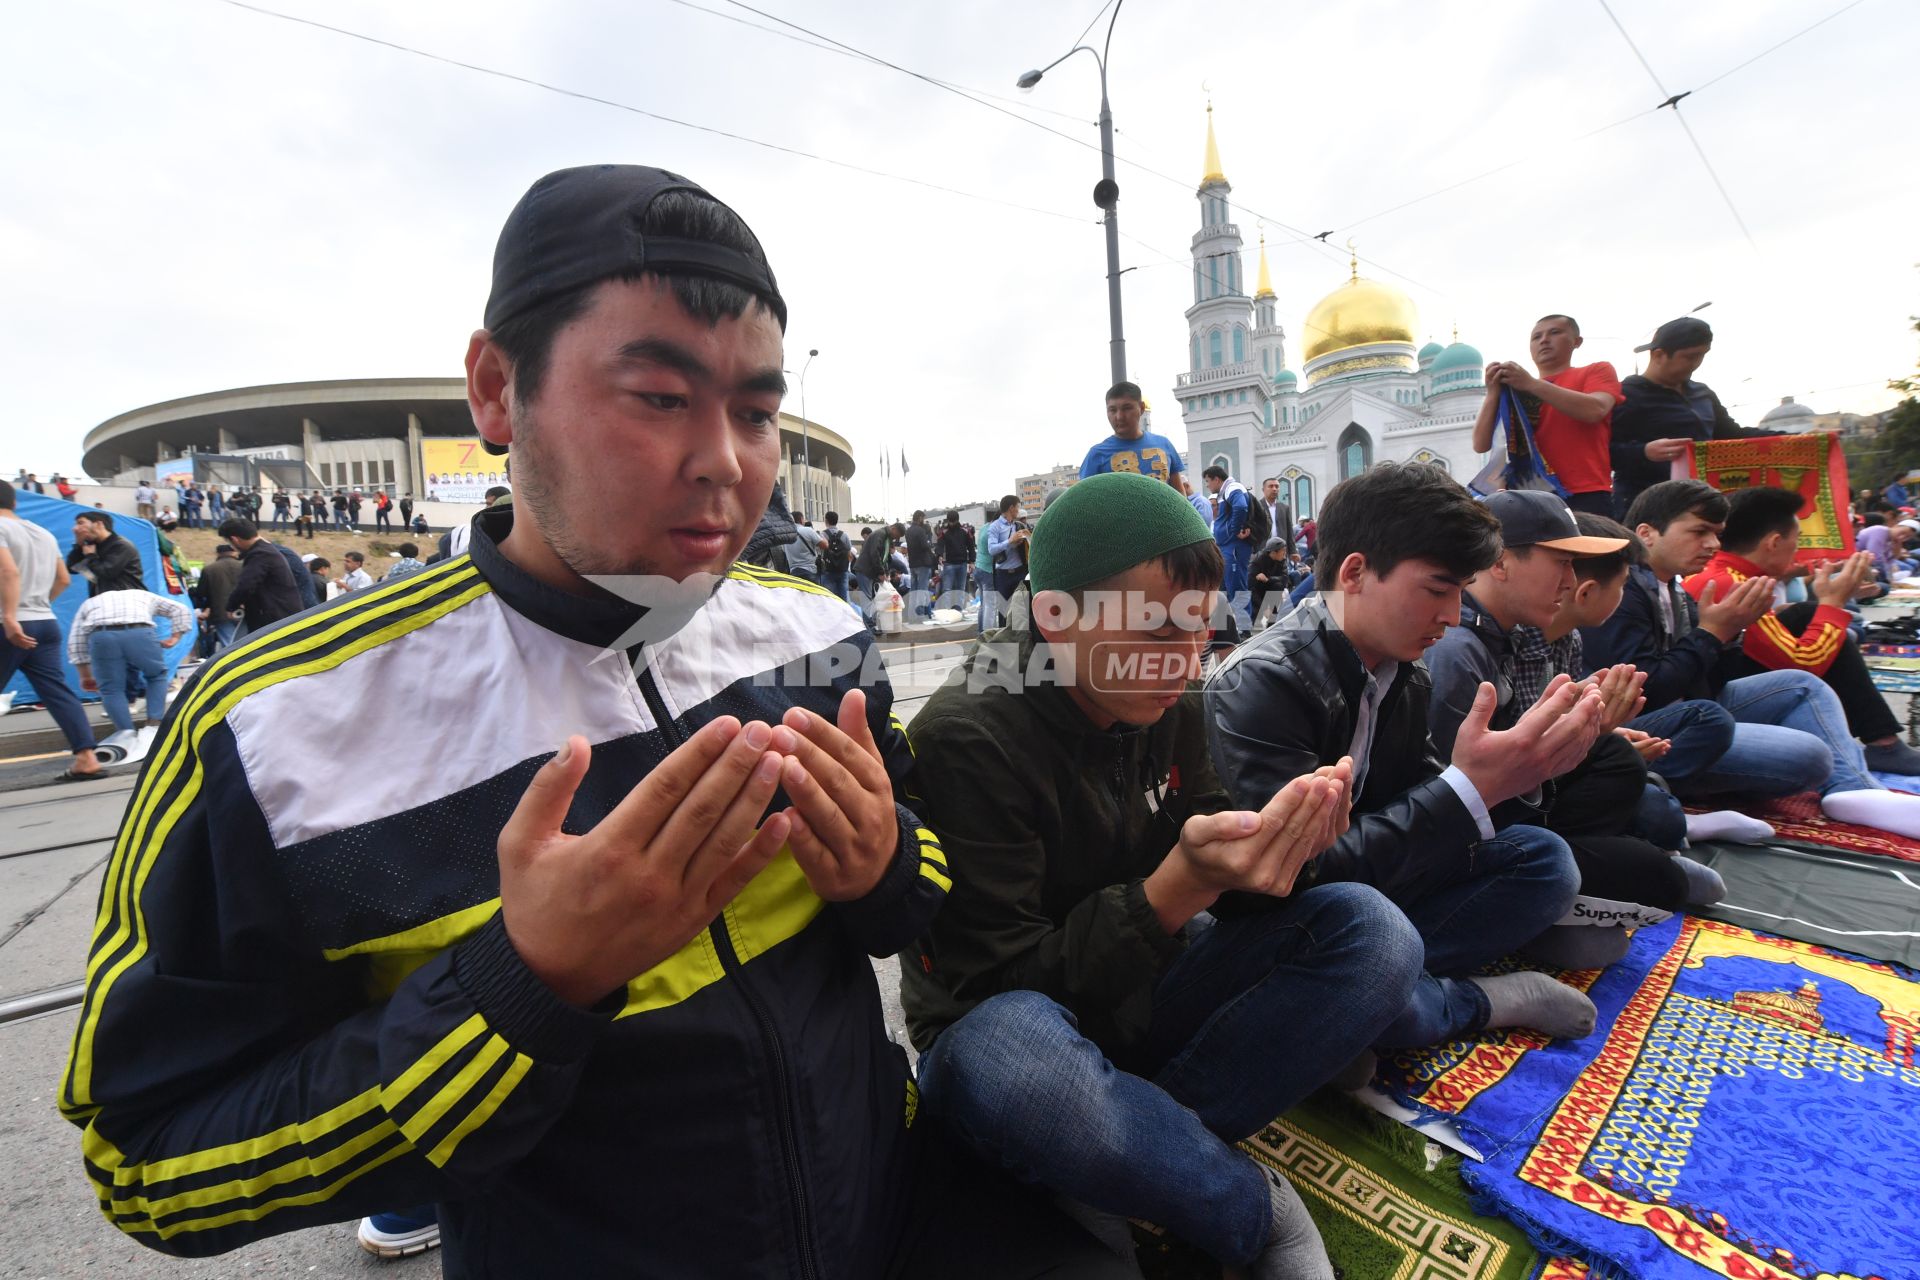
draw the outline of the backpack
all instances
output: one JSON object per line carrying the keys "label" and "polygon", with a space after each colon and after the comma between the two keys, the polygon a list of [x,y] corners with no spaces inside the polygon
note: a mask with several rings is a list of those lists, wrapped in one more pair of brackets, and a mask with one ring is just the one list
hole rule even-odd
{"label": "backpack", "polygon": [[1273,536],[1272,519],[1261,500],[1253,498],[1251,492],[1242,484],[1236,482],[1222,490],[1221,496],[1224,503],[1229,501],[1235,490],[1247,496],[1247,527],[1249,531],[1248,544],[1256,549],[1264,547]]}
{"label": "backpack", "polygon": [[1248,524],[1250,531],[1250,545],[1258,548],[1263,547],[1272,539],[1274,531],[1271,516],[1263,501],[1253,498],[1249,492]]}
{"label": "backpack", "polygon": [[818,556],[821,571],[832,573],[842,573],[847,571],[850,561],[850,543],[845,533],[836,526],[825,529],[822,534],[822,541]]}

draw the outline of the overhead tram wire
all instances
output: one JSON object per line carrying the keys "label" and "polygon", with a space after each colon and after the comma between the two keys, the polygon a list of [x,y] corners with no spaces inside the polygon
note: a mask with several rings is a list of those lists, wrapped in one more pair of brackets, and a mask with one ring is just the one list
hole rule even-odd
{"label": "overhead tram wire", "polygon": [[[1523,165],[1529,161],[1522,158],[1473,175],[1350,222],[1339,225],[1336,230],[1347,231],[1371,221],[1405,209]],[[1660,108],[1650,107],[1567,140],[1571,142],[1582,141],[1654,114]]]}
{"label": "overhead tram wire", "polygon": [[[869,61],[939,88],[1000,114],[1089,150],[1100,151],[1096,144],[999,106],[924,73],[912,69],[756,7],[745,0],[724,0],[728,4],[819,40],[823,40]],[[1297,242],[1311,247],[1315,242],[1311,235],[1275,216],[1229,199],[1228,204],[1286,232]],[[1187,191],[1193,190],[1193,184],[1133,160],[1116,156],[1117,161]],[[1372,267],[1444,298],[1450,295],[1375,260],[1360,258]],[[1330,246],[1322,246],[1336,261],[1340,254]]]}
{"label": "overhead tram wire", "polygon": [[[1087,221],[1079,215],[1042,208],[851,162],[680,118],[520,74],[459,59],[395,41],[240,0],[218,0],[229,7],[307,27],[461,69],[741,143],[859,173],[1047,217],[1077,222]],[[969,92],[816,33],[735,0],[727,2],[843,49],[849,54],[903,73],[1092,151],[1096,145],[973,96]],[[1274,216],[1231,201],[1232,206],[1288,233],[1296,243],[1325,251],[1324,256],[1337,261],[1339,252]],[[1358,260],[1445,299],[1450,295],[1363,255]],[[1120,156],[1118,161],[1187,191],[1190,183]]]}
{"label": "overhead tram wire", "polygon": [[270,9],[241,0],[217,0],[223,4],[255,14],[313,28],[435,62],[582,101],[611,108],[660,122],[858,173],[1043,216],[1081,223],[1091,221],[1082,216],[1025,204],[851,162],[684,119],[511,72],[466,61],[304,17]]}
{"label": "overhead tram wire", "polygon": [[[1697,94],[1736,74],[1861,4],[1866,0],[1848,0],[1848,2],[1809,25],[1703,82],[1688,94]],[[1335,229],[1344,231],[1485,179],[1519,166],[1525,161],[1513,161],[1371,214],[1352,222],[1342,224]],[[1570,141],[1582,141],[1639,119],[1660,109],[1656,106],[1577,136]]]}
{"label": "overhead tram wire", "polygon": [[[1525,161],[1513,161],[1469,177],[1458,180],[1424,194],[1371,213],[1353,221],[1336,224],[1335,231],[1346,231],[1437,197],[1465,187],[1520,166]],[[1866,0],[1848,0],[1848,2],[1800,30],[1751,56],[1704,82],[1689,93],[1697,93],[1716,85],[1863,3]],[[1630,123],[1659,110],[1661,106],[1654,106],[1577,136],[1570,141],[1582,141]],[[1697,139],[1693,139],[1696,150],[1700,150]],[[1690,127],[1686,131],[1692,139]],[[1660,82],[1655,76],[1656,86]],[[1723,198],[1726,191],[1722,188]]]}
{"label": "overhead tram wire", "polygon": [[1078,46],[1085,38],[1087,34],[1112,5],[1115,0],[1105,0],[1090,19],[1079,35],[1074,38],[1069,47]]}
{"label": "overhead tram wire", "polygon": [[[827,53],[858,60],[867,60],[865,55],[811,38],[757,23],[740,16],[702,5],[692,0],[664,0],[672,4]],[[947,81],[938,81],[948,87],[1032,111],[1084,123],[1089,123],[1081,116],[1020,101],[970,86]]]}
{"label": "overhead tram wire", "polygon": [[1693,91],[1686,91],[1677,95],[1671,94],[1609,5],[1608,0],[1596,0],[1665,99],[1658,109],[1671,108],[1712,181],[1719,191],[1731,214],[1751,247],[1758,253],[1759,247],[1745,221],[1698,139],[1680,111],[1679,102]]}
{"label": "overhead tram wire", "polygon": [[1848,2],[1813,23],[1698,86],[1693,92],[1701,92],[1766,57],[1861,4],[1865,0],[1848,0]]}

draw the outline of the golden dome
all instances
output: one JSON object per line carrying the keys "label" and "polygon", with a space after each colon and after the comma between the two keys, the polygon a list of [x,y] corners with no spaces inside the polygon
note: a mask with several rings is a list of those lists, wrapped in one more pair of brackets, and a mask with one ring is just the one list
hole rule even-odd
{"label": "golden dome", "polygon": [[1357,265],[1349,282],[1322,298],[1307,314],[1303,336],[1305,361],[1360,345],[1392,342],[1414,346],[1418,315],[1411,299],[1394,287],[1357,276]]}

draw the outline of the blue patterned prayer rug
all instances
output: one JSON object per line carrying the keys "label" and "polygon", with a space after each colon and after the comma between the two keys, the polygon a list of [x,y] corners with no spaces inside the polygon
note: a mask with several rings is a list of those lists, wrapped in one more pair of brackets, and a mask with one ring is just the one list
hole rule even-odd
{"label": "blue patterned prayer rug", "polygon": [[1637,934],[1627,958],[1603,972],[1562,975],[1589,992],[1600,1012],[1599,1030],[1582,1041],[1547,1042],[1530,1033],[1502,1033],[1396,1057],[1383,1066],[1382,1081],[1406,1101],[1450,1114],[1487,1159],[1461,1168],[1480,1209],[1516,1220],[1542,1247],[1583,1258],[1597,1276],[1648,1280],[1920,1280],[1920,1072],[1915,1066],[1920,994],[1916,971],[1712,921],[1680,916]]}

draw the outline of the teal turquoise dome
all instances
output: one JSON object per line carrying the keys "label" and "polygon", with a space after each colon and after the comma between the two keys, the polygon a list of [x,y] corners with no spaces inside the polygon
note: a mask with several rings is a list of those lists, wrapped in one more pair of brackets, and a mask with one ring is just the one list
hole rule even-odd
{"label": "teal turquoise dome", "polygon": [[1292,391],[1297,389],[1298,377],[1294,370],[1283,367],[1274,377],[1273,381],[1276,388],[1285,391]]}
{"label": "teal turquoise dome", "polygon": [[1444,349],[1435,359],[1429,371],[1436,376],[1446,372],[1470,369],[1478,373],[1484,368],[1484,361],[1481,353],[1469,344],[1456,341]]}
{"label": "teal turquoise dome", "polygon": [[1430,341],[1419,350],[1417,357],[1419,364],[1424,366],[1441,354],[1444,348],[1437,341]]}

